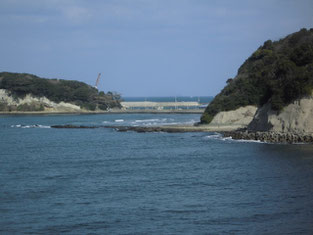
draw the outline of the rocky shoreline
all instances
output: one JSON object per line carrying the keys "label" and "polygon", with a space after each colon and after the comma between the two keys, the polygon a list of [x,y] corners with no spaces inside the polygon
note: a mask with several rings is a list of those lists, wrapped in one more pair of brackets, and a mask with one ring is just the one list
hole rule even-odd
{"label": "rocky shoreline", "polygon": [[139,133],[158,132],[176,133],[193,132],[216,132],[220,133],[225,137],[230,137],[236,140],[252,140],[270,143],[286,143],[290,144],[301,143],[313,143],[313,133],[299,133],[277,132],[255,132],[243,130],[227,131],[215,130],[206,126],[154,126],[150,127],[140,126],[90,126],[68,125],[55,125],[50,128],[67,129],[87,129],[104,128],[108,128],[113,129],[119,132],[135,131]]}
{"label": "rocky shoreline", "polygon": [[270,143],[286,143],[290,144],[301,143],[313,143],[313,133],[300,133],[278,132],[261,132],[241,131],[231,131],[227,132],[222,133],[224,137],[230,137],[233,139],[253,140],[265,142]]}
{"label": "rocky shoreline", "polygon": [[189,132],[211,132],[206,128],[205,128],[197,126],[167,126],[148,126],[150,127],[144,126],[115,126],[117,125],[111,126],[92,126],[72,125],[54,125],[50,127],[52,128],[63,129],[89,129],[102,128],[106,128],[113,129],[119,132],[121,132],[134,131],[139,133],[156,132],[178,133]]}
{"label": "rocky shoreline", "polygon": [[53,115],[62,114],[60,115],[67,114],[71,115],[74,114],[78,114],[76,115],[85,114],[201,114],[205,111],[202,109],[190,109],[174,110],[176,109],[170,110],[158,110],[154,109],[136,110],[114,109],[107,111],[90,111],[86,110],[72,111],[0,111],[0,115],[47,115],[51,114]]}
{"label": "rocky shoreline", "polygon": [[52,128],[67,129],[83,129],[106,128],[115,129],[115,130],[120,132],[133,131],[141,133],[150,132],[164,132],[173,133],[194,132],[225,132],[232,131],[239,128],[240,126],[221,126],[199,125],[174,125],[152,126],[125,126],[113,125],[91,126],[69,125],[54,125],[50,127]]}

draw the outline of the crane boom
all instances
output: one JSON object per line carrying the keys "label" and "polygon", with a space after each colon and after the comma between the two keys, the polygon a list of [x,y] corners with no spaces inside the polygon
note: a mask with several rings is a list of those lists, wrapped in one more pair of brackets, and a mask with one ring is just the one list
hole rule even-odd
{"label": "crane boom", "polygon": [[95,84],[95,88],[98,88],[98,84],[99,84],[101,73],[99,73]]}

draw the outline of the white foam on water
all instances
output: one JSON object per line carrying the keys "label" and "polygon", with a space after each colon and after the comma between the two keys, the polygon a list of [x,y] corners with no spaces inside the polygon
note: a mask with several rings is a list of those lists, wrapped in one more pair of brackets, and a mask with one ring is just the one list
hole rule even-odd
{"label": "white foam on water", "polygon": [[161,125],[174,124],[170,121],[174,121],[174,119],[163,118],[161,119],[138,119],[130,122],[131,125],[134,126],[152,126]]}
{"label": "white foam on water", "polygon": [[39,128],[51,128],[51,126],[42,125],[38,125]]}
{"label": "white foam on water", "polygon": [[181,122],[176,120],[172,118],[164,118],[160,119],[142,119],[136,120],[130,123],[135,126],[141,125],[144,126],[163,125],[191,125],[197,122],[197,121],[193,119],[185,121],[181,121]]}
{"label": "white foam on water", "polygon": [[265,143],[267,142],[263,142],[259,140],[252,140],[238,139],[239,140],[234,140],[232,141],[247,143]]}
{"label": "white foam on water", "polygon": [[233,140],[232,137],[222,137],[221,139],[224,141],[231,140]]}
{"label": "white foam on water", "polygon": [[213,134],[208,136],[205,136],[206,138],[211,139],[216,139],[224,141],[232,142],[247,143],[258,143],[263,144],[268,142],[263,142],[259,140],[252,140],[238,139],[234,139],[231,137],[223,137],[222,134],[216,133]]}
{"label": "white foam on water", "polygon": [[198,120],[192,119],[183,123],[184,124],[195,124],[197,121]]}
{"label": "white foam on water", "polygon": [[173,118],[149,118],[147,119],[135,119],[131,120],[117,119],[113,121],[109,121],[105,120],[101,122],[104,124],[106,124],[110,125],[116,123],[123,123],[123,125],[138,126],[152,126],[171,125],[191,125],[197,122],[198,121],[193,119],[184,121],[179,121]]}
{"label": "white foam on water", "polygon": [[259,140],[254,140],[238,139],[234,139],[231,137],[225,137],[221,139],[224,141],[229,141],[243,143],[256,143],[263,144],[268,142],[263,142]]}
{"label": "white foam on water", "polygon": [[180,125],[185,123],[172,122],[168,122],[166,123],[161,123],[164,125]]}
{"label": "white foam on water", "polygon": [[218,133],[214,133],[214,134],[208,136],[204,136],[207,138],[210,139],[221,139],[222,135]]}
{"label": "white foam on water", "polygon": [[160,122],[161,120],[165,120],[163,119],[143,119],[141,120],[135,120],[135,123],[141,123],[150,122],[148,123],[155,122]]}
{"label": "white foam on water", "polygon": [[15,125],[11,125],[12,128],[24,128],[22,129],[31,128],[51,128],[51,126],[42,125],[38,124],[32,125],[24,125],[19,124]]}

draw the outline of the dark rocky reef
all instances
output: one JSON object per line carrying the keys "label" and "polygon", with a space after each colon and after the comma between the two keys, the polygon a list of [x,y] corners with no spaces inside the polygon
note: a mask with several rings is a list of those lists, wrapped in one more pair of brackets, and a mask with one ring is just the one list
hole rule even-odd
{"label": "dark rocky reef", "polygon": [[191,129],[187,129],[183,127],[180,128],[175,126],[176,127],[170,126],[159,126],[151,127],[133,126],[120,126],[116,127],[112,127],[116,130],[120,132],[133,131],[140,133],[153,132],[160,132],[175,133],[194,132],[199,132],[199,130]]}
{"label": "dark rocky reef", "polygon": [[52,125],[51,128],[66,129],[92,129],[99,128],[101,127],[95,126],[90,126],[74,125]]}
{"label": "dark rocky reef", "polygon": [[[237,140],[243,139],[244,140],[253,140],[265,142],[270,143],[287,143],[291,144],[296,143],[313,143],[313,133],[294,133],[272,132],[269,131],[265,132],[255,132],[244,130],[239,130],[235,131],[223,131],[225,132],[216,131],[222,133],[224,137],[231,137]],[[213,132],[203,128],[196,128],[181,126],[156,126],[152,127],[136,126],[93,126],[71,125],[54,125],[50,128],[67,129],[87,129],[104,128],[108,128],[113,129],[119,132],[135,131],[139,133],[158,132],[176,133],[195,132]]]}
{"label": "dark rocky reef", "polygon": [[196,127],[174,126],[152,126],[148,127],[144,126],[92,126],[72,125],[54,125],[50,127],[52,128],[65,129],[88,129],[103,128],[107,128],[114,129],[119,132],[121,132],[134,131],[139,133],[154,132],[162,132],[173,133],[194,132],[208,132],[204,129]]}

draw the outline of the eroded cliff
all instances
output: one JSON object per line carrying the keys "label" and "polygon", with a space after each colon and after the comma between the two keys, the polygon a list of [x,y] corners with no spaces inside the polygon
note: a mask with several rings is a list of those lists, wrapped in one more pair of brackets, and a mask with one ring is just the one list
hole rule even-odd
{"label": "eroded cliff", "polygon": [[0,89],[0,103],[1,111],[6,111],[4,112],[13,111],[37,111],[60,112],[79,112],[86,111],[79,106],[69,103],[63,102],[57,103],[52,101],[45,97],[35,97],[29,94],[28,94],[24,97],[23,98],[15,97],[8,91],[4,89]]}
{"label": "eroded cliff", "polygon": [[271,104],[267,104],[258,109],[252,121],[248,126],[248,130],[253,131],[269,131],[280,132],[303,133],[313,133],[313,96],[309,96],[304,98],[297,100],[285,107],[279,112],[275,111],[271,108]]}

